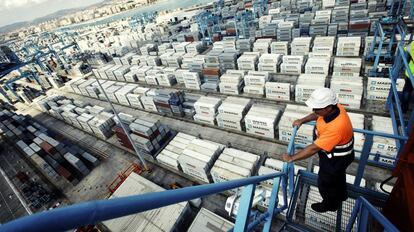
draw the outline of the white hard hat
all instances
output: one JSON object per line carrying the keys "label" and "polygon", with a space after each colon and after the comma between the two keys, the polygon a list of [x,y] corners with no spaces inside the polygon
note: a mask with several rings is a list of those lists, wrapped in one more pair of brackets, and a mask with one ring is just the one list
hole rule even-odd
{"label": "white hard hat", "polygon": [[336,95],[331,89],[327,88],[319,88],[321,89],[316,89],[311,95],[307,101],[305,102],[307,106],[313,109],[319,109],[324,108],[330,105],[336,105],[338,102]]}

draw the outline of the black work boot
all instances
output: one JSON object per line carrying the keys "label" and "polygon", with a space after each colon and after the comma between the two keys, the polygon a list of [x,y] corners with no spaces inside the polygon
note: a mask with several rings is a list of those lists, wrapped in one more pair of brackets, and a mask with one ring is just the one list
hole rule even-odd
{"label": "black work boot", "polygon": [[334,207],[336,206],[329,206],[326,204],[322,202],[320,203],[315,203],[311,205],[311,208],[315,211],[321,213],[323,213],[329,211],[334,211],[338,210],[339,207],[338,206]]}

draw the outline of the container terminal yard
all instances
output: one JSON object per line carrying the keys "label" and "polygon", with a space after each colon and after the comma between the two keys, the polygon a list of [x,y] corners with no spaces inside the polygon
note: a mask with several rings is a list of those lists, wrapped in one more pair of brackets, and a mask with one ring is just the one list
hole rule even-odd
{"label": "container terminal yard", "polygon": [[[414,226],[414,146],[412,90],[414,82],[414,56],[413,33],[414,4],[407,0],[278,0],[117,1],[113,0],[93,5],[45,22],[24,27],[0,35],[0,231],[152,231],[197,232],[242,231],[414,231]],[[346,111],[353,129],[349,129],[351,142],[334,144],[342,152],[349,144],[355,157],[343,171],[346,198],[330,210],[323,189],[327,158],[339,159],[341,152],[328,153],[320,147],[302,160],[291,162],[315,145],[323,134],[320,130],[321,120],[328,126],[330,119],[318,113],[338,103],[338,115]],[[310,107],[319,91],[332,93],[333,104]],[[322,118],[299,121],[308,115],[318,115]],[[339,123],[336,133],[343,127]]]}

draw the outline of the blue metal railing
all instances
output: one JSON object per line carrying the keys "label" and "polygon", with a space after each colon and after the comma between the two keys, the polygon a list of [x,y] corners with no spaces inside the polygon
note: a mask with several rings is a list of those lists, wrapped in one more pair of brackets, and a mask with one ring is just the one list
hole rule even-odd
{"label": "blue metal railing", "polygon": [[[5,224],[0,227],[1,232],[11,231],[16,232],[20,231],[25,232],[29,231],[33,232],[54,231],[62,231],[72,229],[81,226],[95,224],[99,222],[124,216],[138,213],[198,198],[204,196],[217,193],[244,186],[249,186],[243,190],[242,198],[244,203],[247,197],[246,193],[251,193],[251,189],[258,183],[270,179],[275,179],[275,183],[279,183],[280,179],[286,178],[286,174],[282,172],[277,173],[260,176],[257,176],[220,183],[202,185],[183,188],[181,189],[150,193],[107,200],[100,200],[77,204],[66,207],[43,212],[20,218]],[[248,219],[241,209],[236,220],[235,231],[246,231]],[[274,184],[272,193],[276,192],[273,202],[273,209],[269,207],[272,211],[277,204],[277,195],[278,185]],[[265,216],[273,215],[275,213],[268,211]],[[249,212],[249,209],[244,209],[244,212]],[[267,218],[262,216],[262,221]]]}
{"label": "blue metal railing", "polygon": [[[368,59],[374,59],[374,63],[372,68],[369,72],[369,76],[376,76],[378,73],[378,65],[381,57],[386,59],[390,59],[394,57],[393,50],[394,46],[397,42],[397,34],[401,35],[401,39],[399,42],[403,41],[407,33],[407,28],[403,21],[399,20],[398,22],[393,22],[389,24],[394,25],[392,30],[385,31],[382,25],[383,21],[375,21],[375,27],[374,34],[372,43],[366,57]],[[381,51],[386,40],[389,40],[385,53]],[[377,46],[377,52],[374,51]],[[390,23],[385,23],[388,24]],[[378,46],[377,44],[378,41]]]}
{"label": "blue metal railing", "polygon": [[[287,180],[292,181],[290,191],[291,195],[293,191],[294,171],[293,163],[285,164],[282,172],[219,183],[188,187],[176,190],[171,190],[127,197],[105,200],[92,201],[43,212],[17,219],[6,224],[0,227],[0,232],[7,231],[19,232],[34,231],[62,231],[75,228],[81,226],[95,224],[102,221],[142,212],[198,198],[204,196],[221,192],[245,186],[242,192],[240,204],[240,208],[237,215],[234,231],[245,231],[253,228],[263,222],[265,222],[263,231],[270,231],[273,217],[287,208]],[[266,212],[260,215],[253,221],[249,223],[252,201],[257,183],[274,178],[269,206]],[[298,128],[295,127],[292,134],[288,149],[288,154],[292,155],[294,151],[294,139]],[[280,184],[282,185],[282,189],[284,205],[277,209],[278,201],[278,194]]]}
{"label": "blue metal railing", "polygon": [[[403,135],[408,135],[413,125],[414,121],[414,114],[412,111],[407,126],[402,114],[401,106],[398,93],[396,87],[396,80],[400,77],[401,73],[405,71],[408,75],[405,79],[406,81],[410,81],[414,87],[414,75],[411,70],[409,66],[409,62],[407,59],[408,51],[404,51],[404,40],[403,38],[397,46],[397,49],[392,70],[390,70],[390,76],[392,87],[388,98],[387,105],[390,111],[391,116],[396,123],[397,115],[398,119],[401,126]],[[395,114],[394,107],[398,110]]]}
{"label": "blue metal railing", "polygon": [[369,214],[381,225],[382,225],[383,229],[378,228],[378,231],[396,232],[400,231],[371,204],[363,197],[359,197],[356,202],[353,209],[352,213],[346,228],[346,232],[350,232],[353,231],[353,226],[358,215],[357,231],[362,231],[360,232],[368,231]]}

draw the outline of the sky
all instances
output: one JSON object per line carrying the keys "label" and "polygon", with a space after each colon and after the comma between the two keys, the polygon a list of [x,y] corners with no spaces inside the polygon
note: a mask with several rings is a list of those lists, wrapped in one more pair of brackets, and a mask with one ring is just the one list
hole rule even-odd
{"label": "sky", "polygon": [[102,2],[102,0],[0,0],[0,27],[11,24],[17,22],[25,21],[29,21],[55,12],[64,9],[66,9],[87,6],[95,3]]}

